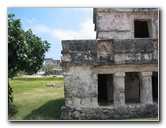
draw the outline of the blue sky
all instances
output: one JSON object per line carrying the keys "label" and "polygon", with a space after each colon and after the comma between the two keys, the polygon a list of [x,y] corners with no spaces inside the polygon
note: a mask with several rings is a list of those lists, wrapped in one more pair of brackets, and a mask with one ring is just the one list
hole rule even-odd
{"label": "blue sky", "polygon": [[47,40],[51,45],[50,51],[46,53],[46,58],[60,59],[62,47],[61,46],[61,40],[82,39],[95,39],[95,35],[93,20],[93,8],[8,8],[8,13],[10,13],[15,14],[15,18],[20,19],[21,19],[22,24],[22,28],[25,30],[32,29],[33,33],[40,37],[43,40]]}

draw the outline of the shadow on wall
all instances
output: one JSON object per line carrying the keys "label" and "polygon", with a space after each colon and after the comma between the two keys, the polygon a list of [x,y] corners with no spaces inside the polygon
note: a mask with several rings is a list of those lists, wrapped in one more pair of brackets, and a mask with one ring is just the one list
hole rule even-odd
{"label": "shadow on wall", "polygon": [[65,105],[64,104],[64,100],[63,98],[61,99],[53,100],[49,101],[45,104],[37,109],[33,110],[32,111],[29,115],[28,115],[22,120],[59,120],[60,118],[61,106]]}

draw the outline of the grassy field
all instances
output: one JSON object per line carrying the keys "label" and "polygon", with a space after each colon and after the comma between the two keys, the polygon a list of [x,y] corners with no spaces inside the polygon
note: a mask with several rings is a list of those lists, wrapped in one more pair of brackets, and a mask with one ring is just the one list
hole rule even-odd
{"label": "grassy field", "polygon": [[[14,101],[12,105],[9,106],[8,117],[9,120],[60,120],[60,110],[62,105],[63,107],[64,103],[64,87],[63,78],[53,77],[51,78],[15,78],[11,80],[10,79],[10,84],[13,90],[14,97]],[[157,116],[156,118],[120,118],[116,119],[114,118],[108,120],[157,120],[158,120]],[[46,84],[54,84],[57,86],[51,87],[46,87]],[[99,119],[94,119],[97,120],[101,120]]]}
{"label": "grassy field", "polygon": [[[13,90],[14,97],[14,101],[12,105],[9,106],[8,119],[11,120],[56,120],[60,119],[60,109],[63,104],[64,106],[64,87],[63,78],[51,77],[53,78],[15,78],[11,80],[10,79],[10,84]],[[57,85],[53,87],[46,87],[46,84],[50,84],[48,83]]]}

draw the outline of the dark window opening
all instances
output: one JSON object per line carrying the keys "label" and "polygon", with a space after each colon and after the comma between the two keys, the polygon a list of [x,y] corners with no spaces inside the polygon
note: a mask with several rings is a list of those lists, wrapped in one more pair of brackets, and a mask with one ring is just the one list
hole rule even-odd
{"label": "dark window opening", "polygon": [[137,72],[127,72],[125,78],[125,100],[126,104],[135,103],[140,103],[140,81],[139,76]]}
{"label": "dark window opening", "polygon": [[98,74],[98,101],[99,105],[109,105],[113,103],[113,75],[111,74]]}
{"label": "dark window opening", "polygon": [[152,83],[153,97],[153,102],[156,102],[157,104],[158,100],[158,73],[156,72],[154,72],[152,78]]}
{"label": "dark window opening", "polygon": [[134,23],[134,30],[135,28],[134,37],[137,38],[141,38],[150,37],[149,34],[148,22],[147,21],[143,21],[135,20]]}

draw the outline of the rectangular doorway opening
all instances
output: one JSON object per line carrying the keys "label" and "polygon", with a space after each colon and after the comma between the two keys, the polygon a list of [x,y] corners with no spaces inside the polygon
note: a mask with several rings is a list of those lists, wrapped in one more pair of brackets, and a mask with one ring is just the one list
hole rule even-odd
{"label": "rectangular doorway opening", "polygon": [[152,86],[153,98],[153,102],[158,103],[158,72],[153,72],[152,79]]}
{"label": "rectangular doorway opening", "polygon": [[113,75],[111,74],[98,74],[98,104],[101,105],[108,105],[113,104]]}
{"label": "rectangular doorway opening", "polygon": [[150,37],[150,30],[149,29],[151,28],[149,24],[150,24],[150,20],[148,23],[148,21],[140,20],[134,20],[134,37],[137,38],[146,38]]}
{"label": "rectangular doorway opening", "polygon": [[140,103],[140,83],[139,76],[137,72],[127,72],[125,78],[125,100],[126,104],[135,103]]}

